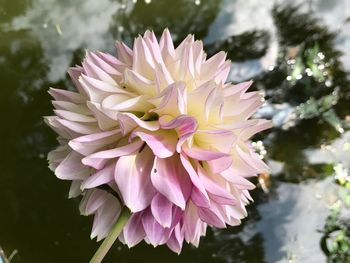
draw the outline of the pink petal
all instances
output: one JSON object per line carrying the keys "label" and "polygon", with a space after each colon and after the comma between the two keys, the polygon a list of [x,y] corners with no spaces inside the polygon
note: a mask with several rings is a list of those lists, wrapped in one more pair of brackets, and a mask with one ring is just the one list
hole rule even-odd
{"label": "pink petal", "polygon": [[198,175],[194,169],[192,165],[188,159],[184,154],[180,154],[180,157],[182,164],[188,173],[193,184],[193,190],[192,188],[191,198],[194,203],[198,206],[205,207],[209,207],[210,203],[208,195],[202,181],[200,180]]}
{"label": "pink petal", "polygon": [[170,227],[172,223],[172,212],[173,204],[166,198],[162,195],[158,193],[153,198],[151,204],[151,210],[154,217],[160,225],[164,227],[165,228],[170,228]]}
{"label": "pink petal", "polygon": [[[80,212],[84,215],[90,215],[94,213],[105,203],[108,198],[108,193],[102,190],[96,189],[94,189],[94,190],[87,192],[82,201],[80,205]],[[86,202],[85,204],[83,203]]]}
{"label": "pink petal", "polygon": [[195,65],[195,69],[198,77],[199,72],[200,74],[201,67],[204,57],[203,47],[203,43],[204,42],[196,40],[192,47],[193,49],[193,57]]}
{"label": "pink petal", "polygon": [[187,204],[184,214],[183,219],[183,228],[184,236],[185,240],[189,243],[193,243],[195,244],[199,242],[201,221],[198,215],[198,210],[196,206],[190,201]]}
{"label": "pink petal", "polygon": [[187,147],[183,147],[183,151],[187,154],[186,155],[194,159],[199,160],[207,161],[214,160],[224,157],[229,156],[227,153],[223,153],[223,152],[207,150],[197,147],[194,146],[190,148],[186,146]]}
{"label": "pink petal", "polygon": [[249,120],[240,120],[230,123],[222,124],[218,124],[212,125],[215,127],[220,129],[224,129],[231,130],[237,136],[240,134],[243,129],[248,129],[257,124],[259,120],[255,119],[251,119]]}
{"label": "pink petal", "polygon": [[187,111],[189,115],[194,116],[198,118],[203,118],[203,116],[204,106],[210,93],[218,86],[212,80],[204,83],[190,92],[189,91],[188,98]]}
{"label": "pink petal", "polygon": [[118,59],[124,63],[128,65],[132,65],[132,63],[133,51],[127,46],[122,42],[118,41],[117,40],[116,44]]}
{"label": "pink petal", "polygon": [[143,141],[147,143],[147,144],[152,150],[154,154],[155,155],[160,158],[165,158],[169,157],[173,155],[175,151],[177,140],[178,142],[176,134],[172,131],[159,130],[154,132],[149,132],[135,131],[132,133],[130,138],[133,138],[137,136]]}
{"label": "pink petal", "polygon": [[173,155],[172,157],[161,159],[156,157],[154,168],[151,172],[151,177],[154,187],[170,201],[181,208],[184,209],[191,192],[191,183],[187,173],[183,168],[177,155]]}
{"label": "pink petal", "polygon": [[133,154],[138,151],[143,144],[143,142],[139,140],[138,140],[126,145],[122,146],[109,150],[101,151],[90,155],[82,159],[83,164],[90,166],[96,169],[101,169],[107,159],[111,159],[116,158],[122,156],[129,155]]}
{"label": "pink petal", "polygon": [[79,137],[76,138],[70,141],[69,140],[69,145],[72,149],[81,154],[86,156],[91,154],[112,143],[113,143],[117,142],[120,138],[121,133],[120,130],[111,130],[113,131],[108,131],[104,132],[91,134]]}
{"label": "pink petal", "polygon": [[212,122],[217,121],[221,122],[223,113],[222,109],[223,109],[224,102],[222,90],[219,86],[212,90],[211,90],[206,99],[204,104],[205,120],[208,122]]}
{"label": "pink petal", "polygon": [[115,83],[114,84],[98,79],[86,75],[82,75],[81,79],[86,83],[88,88],[89,88],[89,92],[93,92],[98,97],[99,93],[103,93],[99,95],[105,95],[114,93],[115,94],[126,94],[132,96],[136,95],[126,90],[122,87]]}
{"label": "pink petal", "polygon": [[159,63],[159,64],[163,63],[163,59],[161,54],[159,45],[156,37],[153,31],[151,31],[147,30],[144,34],[144,38],[143,39],[149,50],[155,63]]}
{"label": "pink petal", "polygon": [[179,115],[187,113],[186,112],[186,87],[185,83],[181,82],[174,82],[174,83],[170,85],[164,90],[162,92],[157,98],[150,100],[152,101],[157,100],[161,100],[159,106],[158,106],[154,109],[152,111],[156,112],[159,116],[168,115],[175,117]]}
{"label": "pink petal", "polygon": [[202,145],[206,146],[203,148],[213,148],[217,150],[225,153],[229,153],[231,149],[233,144],[236,140],[237,138],[233,132],[228,130],[197,130],[196,134],[195,135],[195,140],[197,144],[202,146]]}
{"label": "pink petal", "polygon": [[132,98],[125,96],[121,94],[115,95],[115,94],[109,96],[103,100],[102,105],[103,108],[115,111],[137,111],[146,112],[150,109],[151,109],[152,105],[146,101],[145,96],[139,96]]}
{"label": "pink petal", "polygon": [[230,223],[231,225],[237,222],[241,221],[239,220],[247,216],[247,212],[244,207],[245,206],[239,206],[235,205],[237,206],[226,206],[226,212],[229,217],[231,222]]}
{"label": "pink petal", "polygon": [[124,156],[120,157],[117,163],[115,171],[115,180],[121,193],[124,202],[129,209],[133,212],[137,212],[143,210],[150,205],[153,198],[156,192],[152,184],[150,175],[152,167],[153,167],[154,157],[151,151],[147,146],[141,152],[136,155]]}
{"label": "pink petal", "polygon": [[179,45],[176,49],[175,51],[176,55],[177,58],[181,58],[181,56],[184,52],[184,49],[188,46],[192,45],[194,42],[194,35],[191,34],[187,36]]}
{"label": "pink petal", "polygon": [[72,67],[68,70],[68,74],[69,74],[75,86],[78,90],[81,95],[85,98],[89,97],[88,96],[84,89],[81,85],[79,79],[84,72],[83,68],[80,66],[75,66],[77,67]]}
{"label": "pink petal", "polygon": [[261,99],[261,96],[256,92],[251,92],[252,94],[248,93],[244,95],[248,95],[250,96],[244,99],[242,98],[236,103],[231,102],[230,104],[228,100],[225,101],[224,107],[223,114],[228,122],[234,122],[240,120],[245,120],[252,116],[263,103]]}
{"label": "pink petal", "polygon": [[184,236],[181,230],[180,224],[178,224],[173,230],[173,231],[169,239],[166,244],[172,251],[178,254],[180,254],[181,251],[184,238]]}
{"label": "pink petal", "polygon": [[107,184],[113,181],[114,177],[115,165],[115,163],[113,163],[98,171],[94,174],[90,176],[85,180],[83,182],[81,185],[81,189],[83,190],[84,189],[94,188],[104,184]]}
{"label": "pink petal", "polygon": [[116,82],[111,75],[110,75],[102,69],[96,64],[94,62],[88,55],[88,51],[85,59],[82,64],[82,65],[84,69],[87,74],[87,76],[92,78],[97,79],[109,84],[117,86],[117,84]]}
{"label": "pink petal", "polygon": [[166,229],[164,228],[156,221],[151,212],[148,208],[143,214],[142,221],[144,230],[149,241],[153,246],[157,246],[163,244],[167,242],[170,236],[170,229]]}
{"label": "pink petal", "polygon": [[157,92],[159,93],[174,82],[174,81],[169,71],[165,65],[163,64],[160,64],[156,65],[155,73],[155,77],[157,86]]}
{"label": "pink petal", "polygon": [[115,106],[117,105],[124,102],[125,101],[133,98],[133,97],[127,94],[112,94],[110,95],[109,95],[103,100],[101,104],[104,110],[105,109],[117,110],[119,109]]}
{"label": "pink petal", "polygon": [[45,123],[51,127],[55,132],[63,138],[68,139],[70,139],[79,136],[79,134],[67,128],[58,121],[60,119],[56,116],[45,116],[44,119]]}
{"label": "pink petal", "polygon": [[66,158],[71,151],[71,149],[66,145],[62,145],[60,146],[59,146],[55,149],[49,152],[47,158],[49,162],[49,166],[50,170],[55,171],[55,170],[60,163]]}
{"label": "pink petal", "polygon": [[130,65],[127,64],[118,59],[114,56],[110,54],[102,52],[97,52],[96,55],[100,58],[106,63],[116,70],[119,73],[113,74],[113,77],[119,82],[123,81],[122,80],[122,72],[124,72],[126,68],[130,68]]}
{"label": "pink petal", "polygon": [[154,131],[159,129],[159,125],[157,121],[144,121],[138,118],[138,117],[131,113],[118,113],[118,118],[123,135],[128,133],[138,126],[147,130]]}
{"label": "pink petal", "polygon": [[180,136],[183,136],[189,133],[191,133],[195,132],[197,128],[197,124],[196,120],[192,117],[188,115],[181,115],[173,119],[171,116],[164,116],[160,117],[159,122],[162,129],[177,129],[179,133]]}
{"label": "pink petal", "polygon": [[232,170],[232,168],[226,170],[221,172],[221,174],[225,179],[234,184],[236,188],[241,189],[246,189],[251,190],[255,188],[255,185],[243,177],[233,173]]}
{"label": "pink petal", "polygon": [[170,228],[173,228],[174,227],[179,223],[183,216],[184,212],[180,207],[173,205],[172,210],[172,220]]}
{"label": "pink petal", "polygon": [[109,95],[117,93],[120,94],[127,94],[133,96],[134,94],[127,91],[116,84],[112,84],[107,82],[87,76],[83,74],[79,79],[79,82],[84,90],[87,95],[88,93],[89,100],[92,102],[101,103],[103,99],[107,97]]}
{"label": "pink petal", "polygon": [[224,90],[224,94],[226,97],[231,96],[233,97],[231,98],[237,98],[239,99],[241,95],[245,93],[253,83],[253,81],[245,81],[247,82],[242,82],[238,84],[234,85],[231,84],[226,86]]}
{"label": "pink petal", "polygon": [[235,147],[236,151],[240,157],[243,161],[257,172],[269,172],[269,168],[258,156],[255,152],[247,148],[248,152],[245,151],[238,146]]}
{"label": "pink petal", "polygon": [[233,161],[231,156],[226,156],[213,160],[211,160],[207,161],[208,164],[211,170],[214,174],[219,173],[227,169],[231,166]]}
{"label": "pink petal", "polygon": [[236,146],[235,148],[234,146],[232,153],[232,157],[234,161],[231,167],[230,166],[230,170],[233,176],[253,176],[257,174],[257,171],[254,166],[251,165],[252,159],[251,161],[251,156],[245,154],[244,153],[242,157],[242,150],[238,147],[240,146]]}
{"label": "pink petal", "polygon": [[155,69],[155,63],[153,59],[149,49],[141,36],[140,36],[135,39],[134,44],[133,50],[134,54],[133,58],[132,69],[133,71],[138,72],[145,77],[149,79],[153,78],[154,67]]}
{"label": "pink petal", "polygon": [[100,103],[92,102],[88,101],[87,104],[88,108],[91,110],[95,117],[98,123],[99,128],[103,131],[106,131],[114,128],[114,129],[118,126],[118,122],[116,120],[116,113],[115,116],[113,116],[106,110],[101,107]]}
{"label": "pink petal", "polygon": [[205,222],[210,225],[214,226],[218,228],[225,228],[226,226],[225,221],[222,215],[221,216],[221,211],[219,210],[218,205],[213,202],[211,202],[211,204],[210,208],[199,207],[198,210],[198,214],[201,220]]}
{"label": "pink petal", "polygon": [[165,115],[161,117],[160,116],[159,121],[160,127],[163,129],[174,129],[178,132],[179,140],[176,147],[177,152],[181,152],[181,148],[184,142],[188,139],[194,134],[197,129],[197,121],[192,117],[188,115],[181,115],[173,119],[169,116]]}
{"label": "pink petal", "polygon": [[119,202],[115,197],[110,194],[109,193],[107,199],[104,203],[96,212],[94,220],[91,234],[91,238],[93,238],[97,235],[97,241],[99,241],[107,236],[118,217],[120,213],[121,209],[120,203]]}
{"label": "pink petal", "polygon": [[113,78],[114,78],[122,73],[117,71],[117,69],[108,63],[103,58],[107,55],[102,53],[102,55],[97,53],[95,54],[94,52],[88,51],[86,57],[101,69],[108,74]]}
{"label": "pink petal", "polygon": [[236,203],[235,199],[229,191],[221,186],[211,178],[201,166],[198,166],[198,174],[200,179],[203,182],[204,186],[209,194],[210,198],[219,204],[228,205],[232,205]]}
{"label": "pink petal", "polygon": [[143,213],[142,212],[138,212],[131,215],[131,216],[127,223],[123,229],[123,233],[124,243],[130,248],[138,244],[145,236],[146,235],[143,227],[142,220]]}
{"label": "pink petal", "polygon": [[66,101],[52,101],[52,103],[55,108],[56,109],[65,110],[69,111],[86,115],[91,115],[88,108],[83,104],[76,104],[72,102]]}
{"label": "pink petal", "polygon": [[190,79],[190,80],[194,79],[195,75],[194,68],[194,63],[193,54],[192,45],[187,45],[185,46],[184,47],[181,56],[179,67],[178,77],[182,80],[186,80]]}
{"label": "pink petal", "polygon": [[148,79],[144,76],[140,74],[137,71],[126,69],[124,73],[124,81],[127,88],[130,89],[137,94],[141,95],[142,94],[151,96],[155,96],[157,93],[155,82]]}
{"label": "pink petal", "polygon": [[226,81],[231,69],[231,61],[227,60],[218,68],[218,69],[214,77],[216,83],[224,83]]}
{"label": "pink petal", "polygon": [[241,132],[240,137],[242,140],[247,140],[257,133],[262,131],[266,129],[268,129],[272,127],[272,122],[269,120],[257,120],[257,123],[253,126],[248,127]]}
{"label": "pink petal", "polygon": [[66,120],[62,119],[57,119],[57,123],[58,122],[67,129],[73,132],[73,133],[82,134],[88,134],[95,133],[100,131],[98,127],[96,125],[84,124]]}
{"label": "pink petal", "polygon": [[84,103],[85,101],[84,97],[80,94],[79,93],[61,89],[50,88],[48,93],[57,101],[66,101],[79,104],[80,103]]}
{"label": "pink petal", "polygon": [[82,157],[83,156],[73,151],[67,155],[67,156],[58,166],[55,171],[55,175],[59,178],[65,180],[78,180],[85,179],[90,173],[90,169],[82,164],[81,159]]}
{"label": "pink petal", "polygon": [[201,76],[202,78],[207,80],[209,79],[213,79],[221,65],[224,64],[226,57],[226,53],[222,51],[218,53],[211,57],[202,64],[201,69]]}
{"label": "pink petal", "polygon": [[165,29],[161,37],[159,44],[162,54],[162,55],[166,62],[169,62],[170,58],[173,59],[175,59],[175,51],[172,39],[170,33],[168,29]]}
{"label": "pink petal", "polygon": [[79,196],[82,192],[80,188],[82,181],[83,180],[75,180],[73,181],[72,181],[69,191],[69,192],[68,198],[75,198]]}

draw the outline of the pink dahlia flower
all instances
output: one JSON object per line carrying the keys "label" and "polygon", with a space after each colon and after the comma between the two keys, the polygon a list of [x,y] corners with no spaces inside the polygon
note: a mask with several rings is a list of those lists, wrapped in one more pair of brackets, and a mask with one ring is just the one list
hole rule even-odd
{"label": "pink dahlia flower", "polygon": [[153,32],[148,31],[142,36],[136,38],[132,49],[120,42],[116,43],[117,57],[101,52],[88,52],[81,66],[71,68],[69,72],[77,91],[50,89],[49,93],[54,97],[55,116],[46,117],[46,122],[58,133],[60,146],[48,154],[50,167],[60,179],[72,181],[69,197],[83,196],[80,208],[82,214],[94,216],[91,238],[104,239],[118,218],[122,207],[126,206],[132,214],[119,237],[120,241],[131,247],[143,240],[155,246],[164,244],[179,254],[184,240],[197,246],[208,225],[224,229],[227,225],[238,225],[247,214],[245,207],[251,199],[248,191],[255,186],[245,178],[267,171],[267,167],[255,152],[248,139],[258,132],[270,127],[270,121],[250,118],[262,103],[262,99],[258,92],[246,92],[252,82],[236,84],[225,83],[230,70],[230,61],[226,60],[226,54],[221,52],[207,59],[202,43],[190,35],[175,49],[170,34],[166,29],[158,42]]}

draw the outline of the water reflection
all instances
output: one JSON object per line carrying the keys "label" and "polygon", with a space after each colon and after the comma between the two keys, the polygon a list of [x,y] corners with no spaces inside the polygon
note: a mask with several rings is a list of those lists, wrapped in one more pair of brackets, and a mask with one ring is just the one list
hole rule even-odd
{"label": "water reflection", "polygon": [[[230,0],[132,1],[62,1],[46,0],[18,1],[9,0],[0,4],[0,78],[2,82],[2,93],[0,100],[2,119],[6,125],[0,131],[1,141],[0,208],[6,214],[0,218],[0,244],[7,254],[19,249],[12,262],[86,262],[96,247],[95,241],[89,241],[90,219],[78,215],[77,201],[67,200],[68,185],[58,182],[46,167],[45,155],[55,144],[54,135],[43,125],[42,116],[50,113],[51,105],[46,91],[49,86],[72,86],[65,74],[67,67],[80,61],[86,48],[113,52],[114,38],[131,43],[134,36],[150,28],[158,34],[166,27],[170,28],[177,43],[190,32],[204,40],[209,54],[225,49],[233,62],[230,77],[233,82],[255,78],[254,88],[267,94],[266,106],[259,114],[273,118],[275,128],[263,136],[269,162],[273,169],[271,174],[259,179],[259,185],[266,183],[265,194],[260,187],[253,192],[255,203],[249,207],[249,217],[240,227],[210,231],[197,250],[186,245],[180,258],[164,248],[155,249],[143,244],[132,250],[117,244],[105,262],[139,262],[146,259],[155,262],[232,262],[323,262],[326,258],[319,244],[324,234],[316,231],[323,229],[331,205],[339,199],[337,195],[339,187],[333,178],[335,165],[341,163],[349,170],[348,152],[341,152],[339,146],[350,142],[349,123],[344,120],[349,113],[348,107],[350,99],[348,74],[350,53],[343,52],[349,47],[350,31],[347,19],[350,15],[346,0],[336,0],[330,7],[327,1],[313,1],[297,7],[285,3],[294,1],[276,1],[284,4],[275,6],[273,0],[263,4],[258,0]],[[330,157],[327,148],[333,147],[337,154]]]}
{"label": "water reflection", "polygon": [[111,32],[116,39],[123,39],[126,43],[131,43],[134,37],[148,29],[152,29],[158,37],[166,26],[171,31],[173,40],[178,45],[187,34],[192,33],[199,39],[203,39],[207,35],[208,29],[210,25],[217,15],[219,11],[221,0],[203,0],[198,2],[193,0],[167,1],[151,1],[148,3],[142,0],[138,0],[135,5],[133,1],[125,1],[125,11],[119,11],[114,14],[111,28]]}
{"label": "water reflection", "polygon": [[111,18],[121,7],[120,3],[107,0],[98,1],[90,0],[69,1],[41,0],[32,1],[31,7],[22,15],[15,17],[9,25],[11,31],[25,30],[29,30],[33,38],[39,40],[42,47],[43,52],[49,66],[48,79],[53,82],[58,80],[65,76],[66,70],[70,64],[73,52],[77,49],[86,49],[84,48],[106,50],[111,51],[114,43],[114,39],[109,32]]}

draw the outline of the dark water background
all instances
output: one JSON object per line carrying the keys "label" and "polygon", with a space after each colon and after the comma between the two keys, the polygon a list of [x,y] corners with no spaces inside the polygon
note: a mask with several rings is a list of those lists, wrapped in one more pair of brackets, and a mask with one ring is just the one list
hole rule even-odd
{"label": "dark water background", "polygon": [[[67,200],[69,184],[57,179],[47,167],[46,154],[56,146],[55,135],[43,124],[42,116],[53,114],[47,87],[73,87],[65,72],[69,66],[79,63],[86,49],[99,50],[114,53],[114,40],[118,39],[131,43],[133,38],[147,29],[153,29],[158,37],[165,27],[169,28],[177,44],[188,34],[193,32],[197,39],[203,39],[207,53],[211,54],[224,49],[233,62],[230,78],[233,82],[255,79],[254,88],[266,93],[266,106],[257,114],[273,119],[275,127],[254,140],[262,140],[264,149],[258,141],[257,146],[272,168],[272,173],[252,180],[259,186],[253,192],[255,203],[249,206],[249,215],[241,226],[222,230],[210,230],[197,249],[185,244],[182,255],[178,256],[164,247],[154,248],[143,243],[132,250],[116,243],[105,262],[307,262],[350,262],[349,197],[349,188],[338,179],[349,180],[350,157],[350,86],[349,82],[350,58],[350,3],[346,0],[327,1],[323,0],[306,1],[212,0],[145,1],[79,0],[75,1],[35,0],[0,0],[0,228],[0,245],[8,256],[13,252],[13,263],[87,262],[99,244],[89,238],[92,218],[80,216],[78,210],[79,200]],[[333,241],[338,244],[334,249]]]}

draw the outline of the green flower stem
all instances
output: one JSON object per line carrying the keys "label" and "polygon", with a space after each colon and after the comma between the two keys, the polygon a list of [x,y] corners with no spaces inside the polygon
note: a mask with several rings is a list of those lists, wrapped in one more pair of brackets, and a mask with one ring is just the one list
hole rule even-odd
{"label": "green flower stem", "polygon": [[109,250],[120,234],[123,228],[127,222],[131,215],[131,213],[128,208],[124,207],[122,210],[120,215],[118,219],[112,228],[110,232],[96,252],[93,257],[90,261],[90,263],[100,263],[108,252]]}

